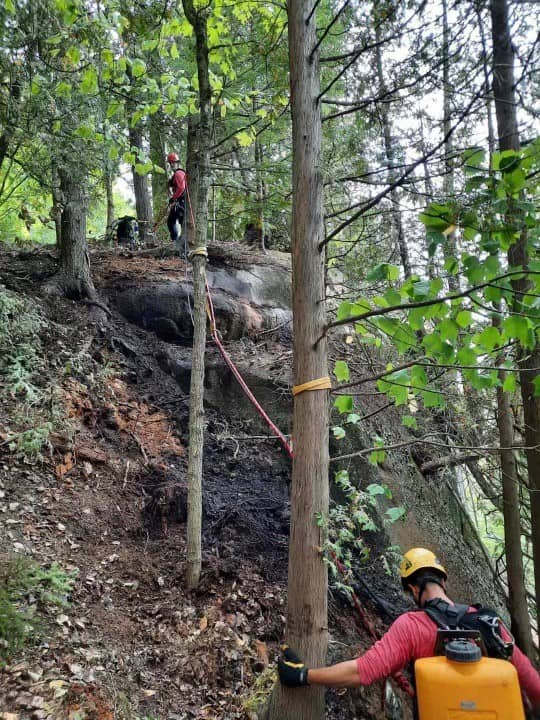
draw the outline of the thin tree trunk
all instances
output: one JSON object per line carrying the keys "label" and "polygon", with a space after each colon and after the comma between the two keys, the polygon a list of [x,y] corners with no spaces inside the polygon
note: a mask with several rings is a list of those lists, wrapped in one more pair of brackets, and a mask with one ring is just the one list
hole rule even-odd
{"label": "thin tree trunk", "polygon": [[52,200],[52,215],[54,220],[55,228],[56,245],[59,249],[61,245],[61,227],[62,205],[62,200],[60,184],[60,179],[57,168],[55,163],[53,161],[51,169],[52,186],[51,190]]}
{"label": "thin tree trunk", "polygon": [[155,166],[162,168],[164,173],[153,172],[151,178],[153,215],[157,218],[167,206],[168,201],[167,184],[166,147],[165,149],[163,118],[159,111],[150,117],[150,158]]}
{"label": "thin tree trunk", "polygon": [[[509,610],[511,618],[511,629],[519,648],[532,659],[534,653],[529,614],[525,589],[525,582],[521,542],[521,525],[519,495],[519,484],[514,454],[512,450],[500,450],[503,497],[503,508],[506,568],[509,597]],[[497,422],[501,448],[512,447],[514,439],[513,426],[513,417],[508,395],[499,385],[497,389]],[[505,372],[499,372],[501,382],[504,382]]]}
{"label": "thin tree trunk", "polygon": [[[187,475],[188,487],[187,550],[186,581],[189,588],[198,587],[202,564],[202,472],[204,429],[204,409],[203,404],[204,382],[204,360],[206,339],[205,274],[206,258],[204,254],[193,254],[194,333],[190,390],[189,451]],[[194,150],[194,163],[197,167],[195,231],[195,252],[206,249],[208,222],[208,202],[210,178],[210,165],[209,152],[211,137],[211,92],[208,57],[207,18],[210,8],[195,10],[193,0],[182,0],[185,14],[195,31],[199,92],[199,115],[196,146]]]}
{"label": "thin tree trunk", "polygon": [[[292,232],[293,254],[294,379],[296,385],[328,375],[327,348],[324,332],[326,319],[325,296],[325,254],[321,247],[324,239],[321,158],[321,115],[317,98],[320,91],[318,55],[310,56],[317,40],[315,16],[306,24],[314,0],[289,0],[288,20],[293,149],[293,207]],[[325,664],[328,638],[327,621],[328,579],[320,548],[324,542],[316,516],[328,517],[328,391],[302,392],[295,396],[293,420],[294,452],[291,488],[291,526],[289,550],[287,640],[312,667]],[[272,695],[268,712],[270,720],[321,720],[324,716],[324,690],[319,687],[291,690],[277,685]]]}
{"label": "thin tree trunk", "polygon": [[[519,150],[520,146],[517,118],[514,79],[514,52],[510,31],[507,0],[491,0],[490,6],[492,25],[493,59],[493,89],[497,123],[499,146],[501,150]],[[538,373],[536,369],[540,363],[540,350],[537,345],[533,350],[520,354],[519,365],[520,386],[523,405],[525,432],[525,444],[530,449],[526,451],[530,497],[532,542],[534,562],[536,609],[540,611],[540,403],[535,394],[534,379]],[[529,262],[526,229],[523,229],[518,240],[508,251],[509,267],[527,267]],[[529,281],[526,276],[512,283],[515,293],[514,310],[527,312],[527,308],[523,306],[523,298],[529,289]],[[513,225],[519,217],[515,211],[510,219]]]}
{"label": "thin tree trunk", "polygon": [[[453,198],[454,192],[454,177],[453,142],[451,131],[451,122],[452,118],[450,76],[449,41],[449,28],[447,10],[447,0],[442,0],[443,16],[443,45],[442,49],[443,55],[443,134],[446,138],[444,145],[444,168],[443,195],[446,203]],[[455,232],[451,232],[446,236],[442,246],[445,262],[456,258],[457,253]],[[458,276],[448,273],[448,287],[450,292],[459,292],[459,281]]]}
{"label": "thin tree trunk", "polygon": [[[399,194],[397,188],[390,191],[391,209],[391,219],[399,251],[400,258],[405,278],[409,278],[412,273],[408,248],[404,232],[399,205]],[[394,146],[396,142],[392,136],[391,122],[386,103],[381,103],[379,110],[382,119],[385,154],[387,169],[387,182],[390,186],[396,179]],[[384,96],[387,91],[384,74],[380,40],[380,23],[375,24],[375,33],[377,42],[376,47],[376,63],[380,96]]]}
{"label": "thin tree trunk", "polygon": [[104,180],[106,195],[106,236],[108,236],[111,230],[115,217],[115,209],[113,189],[113,179],[110,167],[106,166],[105,169]]}
{"label": "thin tree trunk", "polygon": [[263,158],[263,146],[258,136],[254,144],[254,154],[256,174],[256,227],[259,238],[259,248],[264,252],[266,251],[265,244],[265,223],[264,214],[266,195],[262,168]]}

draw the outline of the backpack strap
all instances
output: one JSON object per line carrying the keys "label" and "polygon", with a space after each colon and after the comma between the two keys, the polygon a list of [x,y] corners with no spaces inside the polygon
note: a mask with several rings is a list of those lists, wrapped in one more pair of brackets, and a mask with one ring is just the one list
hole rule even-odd
{"label": "backpack strap", "polygon": [[426,602],[423,608],[424,612],[436,623],[439,628],[450,630],[454,630],[459,627],[462,619],[469,609],[469,606],[461,604],[451,605],[440,598],[437,598]]}

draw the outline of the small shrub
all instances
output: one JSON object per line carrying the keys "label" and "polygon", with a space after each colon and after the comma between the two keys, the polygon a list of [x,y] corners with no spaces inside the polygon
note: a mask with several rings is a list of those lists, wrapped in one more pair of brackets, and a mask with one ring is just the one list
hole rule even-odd
{"label": "small shrub", "polygon": [[46,614],[51,607],[66,607],[77,572],[67,573],[54,562],[48,567],[42,567],[32,560],[25,558],[16,558],[0,561],[0,667],[14,653],[31,640],[37,640],[46,628]]}

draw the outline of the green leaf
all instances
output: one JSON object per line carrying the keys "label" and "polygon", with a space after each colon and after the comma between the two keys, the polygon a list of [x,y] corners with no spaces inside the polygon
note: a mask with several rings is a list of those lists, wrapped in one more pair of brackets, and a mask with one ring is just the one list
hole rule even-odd
{"label": "green leaf", "polygon": [[438,330],[443,341],[452,341],[456,340],[459,332],[459,328],[457,324],[451,319],[446,319],[441,321],[438,325]]}
{"label": "green leaf", "polygon": [[481,147],[472,147],[462,151],[462,156],[465,172],[475,172],[482,167],[485,156],[485,149]]}
{"label": "green leaf", "polygon": [[540,375],[538,375],[533,379],[534,391],[534,396],[536,397],[540,397]]}
{"label": "green leaf", "polygon": [[359,415],[355,413],[352,413],[347,416],[346,422],[349,424],[357,424],[360,420],[361,419],[360,415]]}
{"label": "green leaf", "polygon": [[418,429],[418,425],[417,420],[414,416],[408,415],[404,415],[401,422],[403,426],[412,429]]}
{"label": "green leaf", "polygon": [[430,295],[431,289],[431,284],[429,280],[424,280],[413,283],[413,297],[416,299],[422,299]]}
{"label": "green leaf", "polygon": [[343,427],[338,426],[334,426],[332,429],[333,434],[335,439],[340,440],[346,437],[346,433]]}
{"label": "green leaf", "polygon": [[131,70],[134,77],[136,78],[140,77],[146,73],[146,64],[142,59],[136,58],[131,60]]}
{"label": "green leaf", "polygon": [[515,392],[517,385],[516,373],[508,373],[504,381],[503,386],[503,391],[506,392],[511,393]]}
{"label": "green leaf", "polygon": [[421,392],[421,394],[425,409],[426,408],[444,408],[446,404],[444,396],[440,393],[427,390]]}
{"label": "green leaf", "polygon": [[398,279],[400,272],[398,267],[389,263],[381,263],[371,270],[366,277],[366,280],[372,282],[385,280],[394,281]]}
{"label": "green leaf", "polygon": [[351,413],[353,409],[353,396],[338,396],[334,402],[334,407],[336,407],[341,414],[347,413]]}
{"label": "green leaf", "polygon": [[338,382],[347,382],[350,378],[350,373],[348,365],[345,361],[339,360],[335,362],[334,374]]}
{"label": "green leaf", "polygon": [[401,506],[399,507],[388,508],[385,513],[386,516],[389,522],[393,523],[400,519],[404,517],[406,513],[406,511],[404,507]]}
{"label": "green leaf", "polygon": [[80,89],[84,94],[93,94],[97,93],[98,89],[98,79],[96,71],[94,67],[90,66],[83,71]]}
{"label": "green leaf", "polygon": [[479,335],[475,336],[478,342],[490,353],[496,346],[501,346],[501,337],[499,332],[496,328],[492,327],[488,327],[482,331]]}
{"label": "green leaf", "polygon": [[501,155],[498,165],[498,169],[504,174],[511,173],[517,169],[521,163],[521,159],[515,151],[511,150],[509,151],[504,151]]}
{"label": "green leaf", "polygon": [[376,466],[385,461],[386,457],[386,452],[382,450],[376,450],[378,451],[373,451],[370,455],[368,460],[370,464]]}
{"label": "green leaf", "polygon": [[243,131],[237,133],[235,137],[241,147],[247,147],[251,145],[254,141],[254,137],[251,132]]}
{"label": "green leaf", "polygon": [[505,319],[503,322],[504,337],[509,338],[516,338],[524,348],[534,347],[534,334],[532,331],[532,323],[527,318],[514,315]]}
{"label": "green leaf", "polygon": [[462,310],[457,314],[456,319],[457,324],[462,328],[466,328],[470,326],[473,321],[473,317],[472,312],[466,310]]}
{"label": "green leaf", "polygon": [[375,497],[379,495],[386,495],[386,491],[384,487],[377,483],[371,483],[366,487],[366,491],[370,496]]}
{"label": "green leaf", "polygon": [[454,224],[453,217],[453,211],[449,206],[436,203],[432,203],[425,211],[420,214],[420,221],[425,225],[428,230],[433,230],[441,232],[445,230],[449,227]]}

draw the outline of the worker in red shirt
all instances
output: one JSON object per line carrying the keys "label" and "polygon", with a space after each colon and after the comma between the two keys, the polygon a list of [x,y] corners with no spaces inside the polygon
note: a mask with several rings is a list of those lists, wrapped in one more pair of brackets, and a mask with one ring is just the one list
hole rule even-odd
{"label": "worker in red shirt", "polygon": [[[299,687],[307,685],[321,685],[329,687],[353,687],[371,684],[378,680],[389,677],[406,666],[411,661],[436,655],[437,631],[441,626],[428,614],[447,613],[449,617],[459,608],[468,615],[477,612],[477,608],[456,605],[446,594],[447,572],[432,551],[415,547],[403,556],[400,571],[403,588],[412,594],[415,602],[422,611],[407,612],[398,617],[381,639],[359,658],[320,668],[308,668],[290,648],[284,645],[284,653],[277,663],[280,682],[287,687]],[[497,620],[497,635],[492,637],[508,650],[508,658],[516,668],[522,692],[535,713],[540,713],[540,676],[526,655],[513,645],[511,636],[500,620]]]}
{"label": "worker in red shirt", "polygon": [[[167,155],[167,161],[171,168],[173,173],[168,183],[169,195],[167,225],[169,230],[171,241],[179,251],[185,212],[186,174],[179,164],[179,158],[176,153],[172,152]],[[177,227],[180,226],[180,231]]]}

